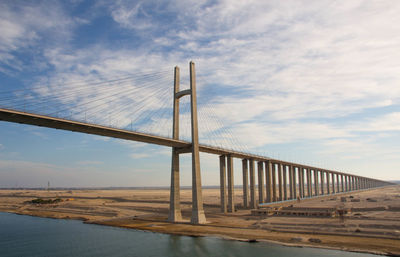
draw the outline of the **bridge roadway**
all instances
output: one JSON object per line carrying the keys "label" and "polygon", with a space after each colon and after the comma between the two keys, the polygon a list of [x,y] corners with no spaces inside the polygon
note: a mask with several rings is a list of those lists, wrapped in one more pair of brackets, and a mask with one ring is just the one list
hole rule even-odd
{"label": "bridge roadway", "polygon": [[[82,122],[75,121],[59,118],[13,110],[0,108],[0,120],[10,122],[25,124],[71,131],[103,136],[135,141],[164,146],[181,148],[180,152],[183,153],[190,152],[191,143],[186,141],[142,133],[138,132],[115,128]],[[232,157],[244,159],[251,159],[255,161],[270,161],[274,163],[279,163],[285,165],[291,165],[297,167],[303,167],[305,168],[323,170],[323,169],[306,165],[288,162],[267,157],[216,147],[199,144],[199,150],[202,152],[219,155],[231,155]],[[352,175],[347,173],[330,171],[332,173],[336,173],[346,175]]]}

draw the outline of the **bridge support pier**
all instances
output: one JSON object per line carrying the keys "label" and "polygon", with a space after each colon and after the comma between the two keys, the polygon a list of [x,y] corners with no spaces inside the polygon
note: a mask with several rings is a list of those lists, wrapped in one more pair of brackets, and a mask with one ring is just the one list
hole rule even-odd
{"label": "bridge support pier", "polygon": [[293,170],[291,165],[288,166],[289,184],[289,193],[290,193],[289,197],[291,197],[288,199],[293,199],[295,198],[294,195],[293,178]]}
{"label": "bridge support pier", "polygon": [[243,184],[243,206],[244,208],[248,208],[249,206],[248,201],[249,195],[248,178],[248,161],[247,159],[243,159],[242,162]]}
{"label": "bridge support pier", "polygon": [[272,164],[270,161],[266,161],[265,163],[266,175],[266,202],[269,203],[272,201],[272,172],[273,172],[272,168]]}
{"label": "bridge support pier", "polygon": [[299,167],[297,167],[297,171],[298,179],[299,182],[298,183],[299,198],[303,198],[303,192],[302,183],[301,168]]}
{"label": "bridge support pier", "polygon": [[304,167],[302,167],[300,168],[301,172],[302,188],[302,197],[304,198],[306,195],[305,180]]}
{"label": "bridge support pier", "polygon": [[190,62],[190,85],[191,107],[191,117],[192,151],[192,212],[191,223],[195,224],[199,224],[206,223],[206,220],[203,207],[203,203],[201,183],[200,163],[199,148],[198,128],[197,107],[196,83],[195,76],[195,64],[192,62]]}
{"label": "bridge support pier", "polygon": [[259,203],[264,203],[265,194],[264,185],[264,169],[262,160],[257,162],[258,174],[258,187],[259,199]]}
{"label": "bridge support pier", "polygon": [[[178,222],[182,220],[181,210],[180,203],[180,185],[179,156],[178,149],[172,148],[171,174],[170,199],[170,207],[168,220],[172,222]],[[174,97],[173,104],[173,139],[179,139],[179,99]],[[174,72],[174,95],[179,92],[180,76],[180,72],[178,67],[175,67]]]}
{"label": "bridge support pier", "polygon": [[[194,63],[190,62],[189,69],[190,67],[190,90],[179,91],[179,85],[180,79],[179,68],[175,66],[174,77],[174,86],[173,109],[173,139],[179,139],[179,98],[185,95],[190,95],[191,103],[191,130],[192,142],[191,146],[192,160],[192,212],[191,223],[196,224],[201,224],[206,222],[203,206],[201,183],[200,165],[199,146],[198,129],[197,106],[195,71]],[[169,221],[176,222],[181,220],[180,197],[179,172],[179,149],[173,148],[172,153],[170,200]]]}
{"label": "bridge support pier", "polygon": [[340,190],[340,183],[339,174],[336,173],[337,188],[337,191],[339,194]]}
{"label": "bridge support pier", "polygon": [[220,162],[220,193],[221,211],[222,213],[226,213],[227,211],[227,204],[226,185],[226,159],[225,155],[221,155],[219,158]]}
{"label": "bridge support pier", "polygon": [[178,154],[176,149],[174,147],[172,150],[171,177],[170,198],[170,210],[168,220],[172,222],[177,222],[182,221],[180,202],[180,191],[179,160],[179,154]]}
{"label": "bridge support pier", "polygon": [[272,164],[272,169],[273,167],[272,172],[272,202],[276,202],[277,200],[277,191],[276,184],[277,186],[276,179],[276,174],[278,171],[277,164],[273,163]]}
{"label": "bridge support pier", "polygon": [[327,170],[326,174],[326,178],[327,188],[327,194],[330,195],[330,190],[331,192],[330,185],[330,174]]}
{"label": "bridge support pier", "polygon": [[283,174],[282,172],[283,186],[283,200],[287,200],[287,172],[286,165],[282,164],[282,170]]}
{"label": "bridge support pier", "polygon": [[293,180],[293,199],[296,199],[297,197],[297,187],[296,174],[295,167],[291,165],[290,168],[292,172]]}
{"label": "bridge support pier", "polygon": [[312,196],[312,188],[311,173],[311,169],[307,168],[306,170],[307,182],[307,196],[310,197]]}
{"label": "bridge support pier", "polygon": [[256,204],[255,187],[255,175],[254,164],[254,160],[250,159],[249,161],[250,179],[250,208],[254,209],[256,208]]}
{"label": "bridge support pier", "polygon": [[321,195],[324,195],[325,193],[325,189],[324,191],[325,187],[325,176],[324,171],[321,170],[320,172],[321,176]]}
{"label": "bridge support pier", "polygon": [[232,212],[231,213],[235,212],[234,199],[234,184],[233,165],[233,159],[231,155],[228,155],[227,158],[228,176],[228,212]]}
{"label": "bridge support pier", "polygon": [[345,191],[344,187],[345,189],[344,185],[345,185],[344,179],[344,175],[341,175],[341,192],[345,192]]}
{"label": "bridge support pier", "polygon": [[314,167],[313,171],[314,179],[314,195],[317,196],[319,195],[319,186],[318,177],[318,173]]}
{"label": "bridge support pier", "polygon": [[282,201],[283,199],[283,190],[282,179],[283,165],[279,163],[278,166],[278,180],[279,186],[278,184],[279,190],[279,201]]}

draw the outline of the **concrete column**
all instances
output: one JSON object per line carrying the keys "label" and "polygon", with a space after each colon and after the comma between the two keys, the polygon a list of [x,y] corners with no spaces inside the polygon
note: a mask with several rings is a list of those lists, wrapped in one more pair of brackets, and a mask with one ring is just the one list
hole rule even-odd
{"label": "concrete column", "polygon": [[255,209],[256,207],[255,187],[255,177],[254,164],[254,160],[249,159],[250,175],[250,208]]}
{"label": "concrete column", "polygon": [[283,165],[279,163],[278,166],[278,182],[279,186],[278,184],[279,192],[279,201],[282,201],[283,199],[283,190],[282,177],[283,167],[282,167]]}
{"label": "concrete column", "polygon": [[349,183],[349,191],[353,191],[353,185],[352,180],[352,176],[349,175],[348,177]]}
{"label": "concrete column", "polygon": [[312,186],[311,175],[311,171],[308,167],[306,170],[307,182],[307,196],[310,197],[312,196]]}
{"label": "concrete column", "polygon": [[243,159],[242,162],[243,188],[243,206],[244,208],[248,208],[249,207],[248,198],[249,200],[249,195],[248,178],[248,161],[247,159]]}
{"label": "concrete column", "polygon": [[306,197],[306,190],[307,192],[305,185],[306,185],[306,181],[304,169],[302,166],[301,170],[302,182],[302,186],[303,198]]}
{"label": "concrete column", "polygon": [[170,197],[170,207],[168,220],[172,222],[177,222],[182,221],[180,202],[180,194],[179,161],[179,153],[177,153],[177,149],[173,148],[172,151],[171,175]]}
{"label": "concrete column", "polygon": [[344,175],[341,175],[341,192],[345,192],[344,185]]}
{"label": "concrete column", "polygon": [[331,173],[332,183],[332,194],[335,194],[336,191],[335,186],[335,174],[333,173]]}
{"label": "concrete column", "polygon": [[351,191],[351,176],[347,176],[347,191]]}
{"label": "concrete column", "polygon": [[304,197],[303,182],[303,178],[302,173],[303,171],[301,167],[298,167],[298,177],[299,183],[298,181],[299,187],[299,197],[302,198]]}
{"label": "concrete column", "polygon": [[329,196],[330,192],[330,174],[327,170],[326,175],[327,189],[327,193]]}
{"label": "concrete column", "polygon": [[354,190],[353,183],[353,176],[349,176],[349,179],[350,191],[353,191]]}
{"label": "concrete column", "polygon": [[277,164],[273,163],[272,166],[273,167],[272,174],[272,201],[275,202],[277,201],[277,196],[276,179],[276,175],[278,171]]}
{"label": "concrete column", "polygon": [[340,190],[340,183],[339,174],[336,173],[337,188],[337,191],[339,194]]}
{"label": "concrete column", "polygon": [[266,202],[269,203],[272,201],[272,164],[270,161],[266,161],[265,163],[266,173]]}
{"label": "concrete column", "polygon": [[287,200],[288,199],[287,188],[287,166],[282,164],[283,180],[283,200]]}
{"label": "concrete column", "polygon": [[228,212],[232,212],[231,213],[235,212],[234,199],[234,183],[233,164],[233,159],[231,155],[228,155],[227,158],[228,176]]}
{"label": "concrete column", "polygon": [[352,188],[354,192],[356,189],[356,185],[355,176],[352,176]]}
{"label": "concrete column", "polygon": [[260,161],[257,163],[258,171],[258,187],[259,199],[259,203],[264,203],[265,194],[264,181],[264,170],[263,163],[264,162]]}
{"label": "concrete column", "polygon": [[294,166],[290,166],[292,171],[293,181],[293,197],[294,195],[293,199],[296,199],[297,197],[297,186],[296,175],[296,171]]}
{"label": "concrete column", "polygon": [[350,190],[353,191],[355,190],[354,183],[354,176],[350,176]]}
{"label": "concrete column", "polygon": [[320,172],[321,176],[321,195],[324,195],[325,193],[325,189],[324,191],[325,187],[325,172],[321,170]]}
{"label": "concrete column", "polygon": [[227,211],[227,204],[226,185],[226,159],[225,155],[221,155],[219,158],[220,164],[220,195],[221,207],[221,211],[222,213],[226,213]]}
{"label": "concrete column", "polygon": [[319,195],[319,186],[318,171],[315,169],[313,169],[314,181],[314,195],[317,196]]}
{"label": "concrete column", "polygon": [[350,191],[352,191],[352,178],[349,174],[348,178],[349,190]]}
{"label": "concrete column", "polygon": [[[172,222],[178,222],[182,220],[181,212],[180,199],[180,180],[179,157],[178,148],[172,147],[171,174],[170,199],[170,204],[169,215],[168,220]],[[173,129],[172,133],[173,133],[172,137],[175,139],[179,139],[179,99],[173,96]],[[180,78],[180,72],[178,67],[175,67],[174,74],[174,95],[179,92]]]}
{"label": "concrete column", "polygon": [[195,224],[199,224],[206,223],[206,220],[203,207],[203,203],[201,183],[200,163],[199,148],[198,129],[197,106],[196,82],[195,77],[195,64],[192,62],[190,62],[190,87],[191,95],[191,124],[192,146],[192,212],[191,223]]}
{"label": "concrete column", "polygon": [[345,180],[345,191],[348,192],[349,191],[349,187],[348,176],[346,175],[344,176]]}
{"label": "concrete column", "polygon": [[294,199],[295,198],[294,195],[293,177],[293,169],[291,165],[288,166],[289,172],[288,170],[289,174],[289,187],[290,199]]}

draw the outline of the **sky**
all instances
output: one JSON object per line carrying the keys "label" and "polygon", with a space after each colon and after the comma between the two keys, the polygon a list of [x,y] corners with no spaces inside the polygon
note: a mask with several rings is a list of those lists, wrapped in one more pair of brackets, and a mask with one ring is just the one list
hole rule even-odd
{"label": "sky", "polygon": [[[158,90],[145,105],[152,111],[165,110],[153,122],[151,133],[170,136],[172,116],[168,100],[173,88],[173,72],[176,65],[181,69],[183,88],[187,87],[188,65],[191,60],[195,62],[198,80],[200,141],[206,143],[339,171],[386,180],[400,180],[400,8],[400,1],[334,1],[328,0],[308,1],[193,1],[189,0],[103,1],[0,1],[0,92],[14,92],[21,89],[37,97],[48,97],[67,88],[74,90],[84,90],[82,82],[106,81],[134,74],[158,74],[159,80],[149,80],[139,96],[119,98],[108,107],[119,108],[131,100],[133,109],[136,102]],[[171,148],[71,132],[4,122],[0,122],[0,187],[46,187],[48,182],[55,187],[152,186],[168,186],[170,181]],[[219,185],[218,155],[201,154],[202,185]],[[67,101],[52,102],[53,106],[66,106],[77,105],[101,94],[99,90],[70,95]],[[191,186],[191,155],[181,155],[181,185]],[[235,159],[235,184],[242,184],[240,160]],[[126,111],[118,117],[119,126],[127,126],[129,118]],[[100,112],[93,120],[105,125],[108,116]],[[182,139],[188,138],[190,126],[182,127]],[[137,79],[122,86],[135,86]],[[13,94],[16,100],[21,95]]]}

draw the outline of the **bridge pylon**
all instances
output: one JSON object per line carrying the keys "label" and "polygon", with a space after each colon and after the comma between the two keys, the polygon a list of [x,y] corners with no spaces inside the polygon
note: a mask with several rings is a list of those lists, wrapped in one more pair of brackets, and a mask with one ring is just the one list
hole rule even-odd
{"label": "bridge pylon", "polygon": [[179,140],[179,99],[183,96],[190,95],[191,99],[191,131],[192,143],[189,149],[185,149],[173,147],[172,151],[171,172],[170,201],[169,221],[174,222],[182,221],[180,202],[180,180],[179,157],[179,153],[192,152],[192,211],[191,224],[202,224],[206,222],[203,206],[201,183],[200,165],[199,146],[198,128],[197,107],[196,82],[195,73],[195,64],[190,61],[190,89],[179,91],[180,75],[180,71],[178,67],[175,67],[174,78],[173,114],[173,139]]}

